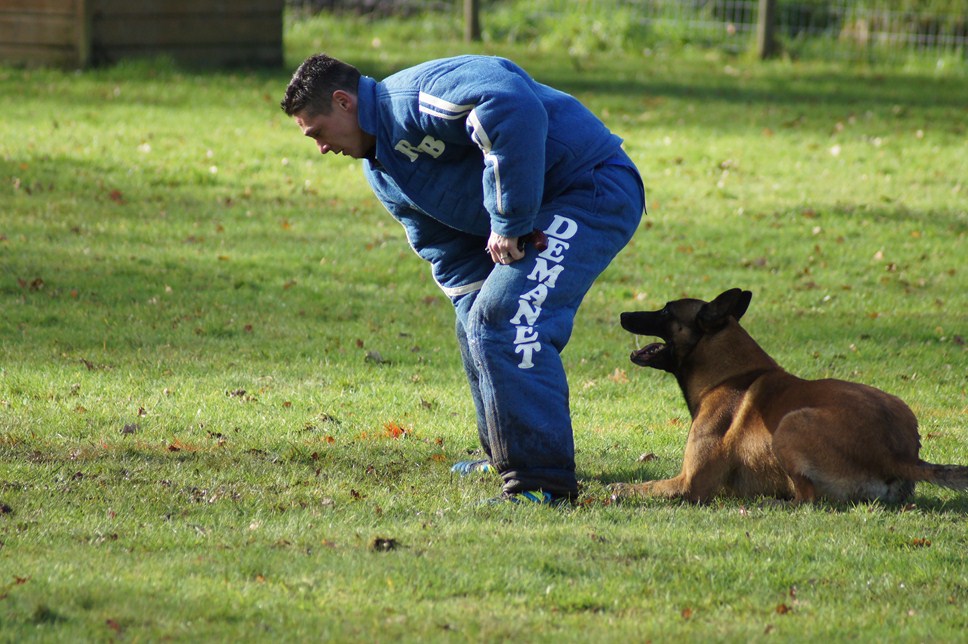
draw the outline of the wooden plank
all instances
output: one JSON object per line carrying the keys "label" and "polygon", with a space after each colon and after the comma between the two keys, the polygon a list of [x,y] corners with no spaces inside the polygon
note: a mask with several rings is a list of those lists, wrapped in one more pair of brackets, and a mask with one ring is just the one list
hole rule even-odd
{"label": "wooden plank", "polygon": [[92,42],[99,47],[141,46],[144,50],[162,46],[178,46],[228,44],[255,45],[282,42],[282,20],[260,18],[223,21],[211,16],[201,16],[190,18],[161,16],[148,20],[103,16],[94,18],[92,24]]}
{"label": "wooden plank", "polygon": [[0,14],[0,42],[5,45],[24,44],[51,46],[74,47],[75,39],[75,22],[72,16],[49,16],[39,20],[31,16],[9,14]]}
{"label": "wooden plank", "polygon": [[52,47],[29,45],[12,45],[5,42],[0,44],[0,60],[10,64],[30,66],[60,66],[67,67],[76,65],[75,53],[71,48],[63,47]]}
{"label": "wooden plank", "polygon": [[158,48],[147,52],[143,47],[131,46],[120,46],[105,50],[95,49],[92,53],[92,60],[97,63],[114,63],[124,59],[149,58],[153,56],[164,55],[169,56],[177,62],[210,67],[243,66],[278,66],[283,62],[282,49],[277,46],[263,46],[243,48],[235,46],[215,46],[207,47],[193,46],[165,48]]}
{"label": "wooden plank", "polygon": [[64,14],[73,14],[75,10],[75,4],[76,0],[2,0],[0,3],[0,14],[5,13],[55,14],[59,13]]}
{"label": "wooden plank", "polygon": [[91,47],[91,17],[89,9],[90,0],[77,0],[75,11],[75,19],[76,35],[74,40],[78,66],[83,67],[87,67],[90,61]]}
{"label": "wooden plank", "polygon": [[214,13],[233,15],[252,13],[282,13],[284,6],[284,0],[140,0],[136,2],[129,0],[92,0],[92,12],[96,15],[118,16],[123,15],[160,15]]}

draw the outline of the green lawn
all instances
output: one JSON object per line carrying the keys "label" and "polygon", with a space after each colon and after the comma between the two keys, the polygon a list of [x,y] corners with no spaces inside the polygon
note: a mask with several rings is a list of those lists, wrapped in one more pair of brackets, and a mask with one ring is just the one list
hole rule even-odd
{"label": "green lawn", "polygon": [[[966,73],[952,66],[852,67],[806,61],[759,64],[719,52],[686,49],[588,56],[579,68],[554,49],[493,43],[471,48],[447,38],[420,45],[407,26],[319,20],[289,25],[286,69],[257,72],[186,71],[159,60],[85,72],[0,69],[0,641],[557,641],[804,640],[957,641],[968,630],[968,495],[920,485],[911,506],[789,507],[762,500],[721,500],[703,508],[663,501],[611,504],[606,484],[674,475],[680,465],[689,416],[672,377],[634,367],[626,357],[636,341],[617,325],[621,311],[656,307],[679,296],[711,297],[735,285],[755,292],[744,325],[779,362],[798,375],[861,380],[903,397],[920,417],[924,459],[968,465],[968,254]],[[635,239],[589,294],[566,353],[583,495],[575,508],[479,507],[500,485],[486,474],[455,480],[448,466],[477,448],[472,410],[452,334],[452,312],[401,231],[369,193],[355,161],[323,158],[277,107],[293,67],[323,47],[377,77],[430,57],[475,50],[514,57],[539,79],[576,94],[619,132],[646,179],[649,213]]]}

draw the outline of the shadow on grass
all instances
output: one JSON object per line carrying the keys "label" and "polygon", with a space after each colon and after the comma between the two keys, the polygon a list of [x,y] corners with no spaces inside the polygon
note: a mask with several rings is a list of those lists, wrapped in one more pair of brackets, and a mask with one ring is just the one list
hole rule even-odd
{"label": "shadow on grass", "polygon": [[[809,505],[819,511],[842,512],[851,511],[858,507],[882,508],[886,511],[899,512],[920,511],[926,513],[944,515],[968,515],[968,492],[955,494],[951,499],[939,498],[930,494],[926,495],[922,492],[932,489],[937,490],[943,489],[926,483],[922,483],[917,486],[913,495],[905,503],[887,504],[879,502],[857,503],[842,503],[824,500]],[[760,497],[745,498],[721,496],[706,504],[699,504],[714,510],[721,506],[738,507],[749,504],[759,507],[769,506],[774,508],[794,510],[799,504],[788,500]],[[605,485],[606,489],[614,483],[636,483],[659,479],[663,476],[643,476],[644,472],[627,468],[621,468],[613,472],[590,478],[597,484]],[[656,498],[637,498],[619,499],[622,504],[645,507],[653,504],[691,505],[688,501]]]}
{"label": "shadow on grass", "polygon": [[[793,65],[786,67],[740,63],[749,73],[723,72],[729,61],[709,62],[694,57],[674,64],[629,56],[595,62],[584,71],[574,71],[553,57],[508,54],[537,79],[566,92],[618,104],[625,103],[630,111],[641,111],[642,100],[665,99],[692,102],[714,111],[717,106],[753,107],[759,105],[793,107],[806,114],[883,113],[890,110],[900,119],[907,108],[930,110],[940,115],[956,109],[959,113],[968,102],[968,84],[923,72],[907,72],[889,68],[877,71],[846,66]],[[194,86],[253,87],[253,108],[280,115],[278,106],[293,71],[287,67],[242,70],[194,69],[182,67],[164,59],[149,59],[89,72],[92,78],[105,84],[105,93],[91,93],[89,85],[64,84],[60,99],[95,108],[111,103],[188,109]],[[421,57],[390,62],[369,51],[342,57],[379,81],[402,69],[425,61]],[[722,131],[750,128],[749,119],[715,120],[715,128]],[[829,131],[828,117],[797,123],[797,127]],[[114,82],[137,84],[118,96],[108,95]],[[959,134],[968,128],[963,120],[946,119],[946,127]],[[17,73],[0,82],[0,91],[17,83]],[[46,90],[39,88],[27,97],[45,101]]]}

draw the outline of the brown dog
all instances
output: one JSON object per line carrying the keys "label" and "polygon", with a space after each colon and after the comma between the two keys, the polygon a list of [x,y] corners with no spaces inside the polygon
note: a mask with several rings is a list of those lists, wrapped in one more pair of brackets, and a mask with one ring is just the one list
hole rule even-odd
{"label": "brown dog", "polygon": [[657,336],[666,342],[650,345],[630,355],[633,363],[670,372],[676,376],[692,417],[681,474],[671,479],[613,486],[617,496],[681,497],[701,503],[721,493],[744,497],[764,495],[810,502],[820,497],[838,501],[867,501],[902,502],[912,494],[916,482],[924,481],[959,490],[968,490],[968,466],[929,464],[918,457],[920,442],[915,415],[901,399],[865,385],[837,380],[803,380],[785,372],[737,323],[749,306],[752,293],[733,288],[709,302],[693,299],[674,300],[658,311],[622,313],[621,322],[624,329],[639,335]]}

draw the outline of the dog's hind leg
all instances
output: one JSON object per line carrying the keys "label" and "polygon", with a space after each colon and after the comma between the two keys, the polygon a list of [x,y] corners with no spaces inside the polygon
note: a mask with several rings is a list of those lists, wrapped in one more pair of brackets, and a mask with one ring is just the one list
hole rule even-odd
{"label": "dog's hind leg", "polygon": [[794,490],[794,503],[812,503],[816,501],[817,494],[815,486],[812,480],[801,474],[788,472],[788,475],[793,482]]}

